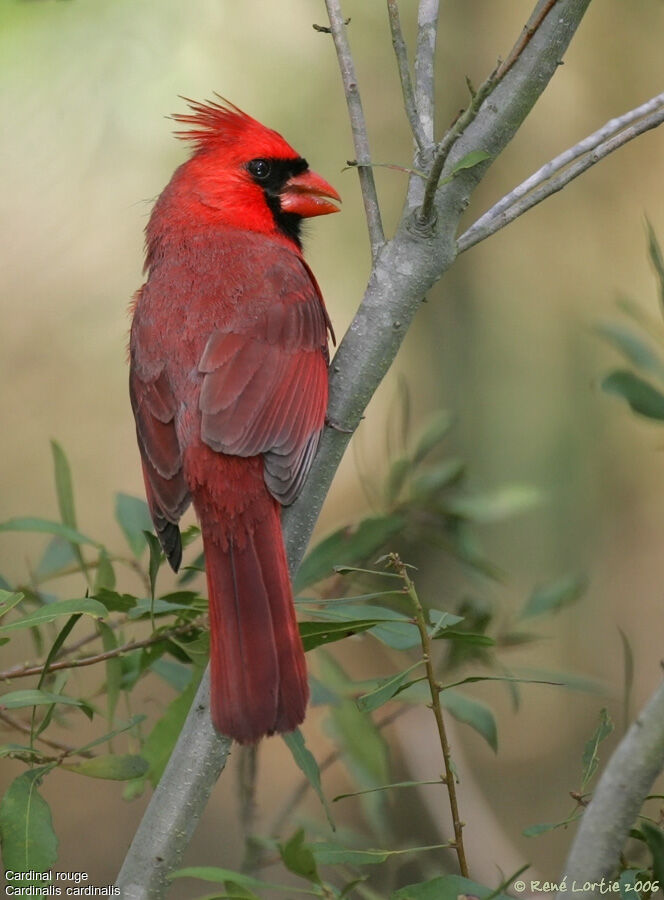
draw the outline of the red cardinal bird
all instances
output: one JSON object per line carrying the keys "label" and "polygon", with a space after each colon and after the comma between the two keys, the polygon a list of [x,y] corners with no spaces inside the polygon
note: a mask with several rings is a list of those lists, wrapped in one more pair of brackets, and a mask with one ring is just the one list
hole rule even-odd
{"label": "red cardinal bird", "polygon": [[334,337],[319,288],[301,253],[300,228],[302,218],[337,212],[338,193],[279,135],[230,104],[188,102],[192,112],[173,117],[188,128],[176,135],[194,143],[193,157],[179,167],[157,201],[146,229],[146,281],[135,298],[130,344],[130,391],[149,507],[164,553],[176,572],[183,552],[178,522],[191,501],[200,522],[205,553],[211,633],[211,712],[216,730],[246,744],[267,735],[292,730],[303,721],[308,697],[306,665],[295,616],[280,520],[280,506],[292,503],[300,491],[315,454],[324,423],[328,396],[328,332]]}

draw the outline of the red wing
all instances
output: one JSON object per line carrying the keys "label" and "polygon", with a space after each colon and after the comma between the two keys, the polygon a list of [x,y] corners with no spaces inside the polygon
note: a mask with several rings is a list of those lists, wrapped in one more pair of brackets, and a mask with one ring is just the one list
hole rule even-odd
{"label": "red wing", "polygon": [[327,401],[327,319],[322,305],[307,278],[307,295],[300,291],[288,301],[272,303],[260,317],[247,325],[214,332],[209,339],[198,367],[204,375],[200,399],[202,418],[202,438],[214,450],[232,455],[245,456],[264,455],[265,481],[272,495],[283,504],[290,504],[299,493],[313,458],[324,423]]}
{"label": "red wing", "polygon": [[174,420],[176,405],[163,368],[154,379],[147,381],[138,376],[136,367],[132,366],[130,373],[130,395],[136,423],[137,437],[142,460],[147,499],[154,524],[167,557],[176,570],[179,566],[181,547],[177,522],[189,504],[190,499],[182,468],[182,455],[177,438]]}

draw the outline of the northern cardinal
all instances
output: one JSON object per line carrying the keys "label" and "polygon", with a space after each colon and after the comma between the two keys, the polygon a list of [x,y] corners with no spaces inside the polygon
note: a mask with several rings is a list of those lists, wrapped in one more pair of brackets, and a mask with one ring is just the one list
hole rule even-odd
{"label": "northern cardinal", "polygon": [[244,744],[266,735],[293,730],[304,718],[308,697],[306,664],[295,615],[280,520],[280,506],[292,503],[302,488],[324,427],[328,393],[328,333],[334,337],[318,284],[302,256],[300,220],[338,211],[336,191],[280,136],[229,103],[188,101],[191,112],[173,117],[187,128],[176,135],[194,143],[191,158],[178,168],[157,201],[146,229],[146,282],[134,298],[130,345],[130,391],[150,513],[170,566],[177,572],[183,555],[178,520],[192,501],[201,526],[205,554],[211,635],[211,713],[216,730]]}

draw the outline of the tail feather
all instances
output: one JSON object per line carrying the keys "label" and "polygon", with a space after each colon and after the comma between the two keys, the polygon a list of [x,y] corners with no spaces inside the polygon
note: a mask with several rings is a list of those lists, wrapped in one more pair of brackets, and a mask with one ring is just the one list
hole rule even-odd
{"label": "tail feather", "polygon": [[306,666],[292,601],[292,593],[277,508],[271,506],[269,516],[245,530],[239,529],[223,547],[218,535],[203,523],[210,616],[211,642],[211,712],[216,729],[242,743],[254,742],[264,735],[291,730],[303,721],[308,697]]}

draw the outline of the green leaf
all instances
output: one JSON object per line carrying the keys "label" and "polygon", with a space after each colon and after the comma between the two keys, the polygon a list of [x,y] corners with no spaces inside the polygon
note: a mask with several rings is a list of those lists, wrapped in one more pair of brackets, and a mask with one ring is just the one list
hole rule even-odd
{"label": "green leaf", "polygon": [[307,587],[331,575],[336,567],[350,565],[360,562],[374,554],[405,527],[405,520],[399,515],[366,518],[354,529],[348,527],[340,529],[321,541],[305,558],[294,580],[294,590],[297,594]]}
{"label": "green leaf", "polygon": [[[106,679],[106,695],[107,715],[109,726],[113,724],[115,712],[121,689],[122,671],[122,662],[120,658],[114,657],[105,661]],[[102,640],[103,649],[105,653],[116,649],[118,645],[116,634],[106,623],[99,622],[97,626]]]}
{"label": "green leaf", "polygon": [[456,482],[463,475],[465,468],[465,462],[458,458],[450,458],[424,471],[412,479],[411,490],[413,497],[417,499],[425,499],[436,495],[451,484]]}
{"label": "green leaf", "polygon": [[15,709],[41,705],[60,704],[80,707],[87,717],[91,719],[94,711],[86,701],[61,694],[52,693],[36,689],[25,689],[10,692],[0,696],[0,708],[9,709]]}
{"label": "green leaf", "polygon": [[32,612],[19,620],[0,626],[0,633],[6,633],[11,631],[39,626],[52,621],[62,615],[84,614],[97,618],[104,618],[108,613],[106,607],[96,600],[88,597],[79,599],[61,600],[47,604]]}
{"label": "green leaf", "polygon": [[474,150],[465,155],[461,160],[454,165],[451,171],[451,175],[455,175],[459,172],[473,167],[492,158],[489,152],[479,149],[478,150]]}
{"label": "green leaf", "polygon": [[582,812],[575,812],[571,815],[562,821],[554,823],[542,823],[529,826],[522,831],[523,836],[528,837],[536,837],[542,834],[567,826],[581,818]]}
{"label": "green leaf", "polygon": [[1,589],[0,590],[0,618],[3,616],[20,603],[24,598],[24,594],[20,592],[13,592]]}
{"label": "green leaf", "polygon": [[151,599],[154,600],[155,596],[156,580],[163,557],[161,545],[158,538],[150,531],[145,530],[144,535],[149,547],[149,578],[151,595]]}
{"label": "green leaf", "polygon": [[307,779],[317,795],[325,811],[329,823],[333,830],[336,828],[325,796],[322,787],[320,771],[316,759],[306,746],[304,737],[299,729],[295,729],[294,731],[282,734],[282,739],[290,751],[296,763]]}
{"label": "green leaf", "polygon": [[444,503],[445,511],[469,520],[479,524],[491,524],[529,511],[542,502],[542,496],[540,491],[530,485],[514,483],[504,485],[492,491],[446,499]]}
{"label": "green leaf", "polygon": [[145,714],[138,714],[131,717],[128,721],[109,732],[97,738],[77,749],[78,754],[83,753],[103,743],[110,741],[117,735],[125,732],[133,728],[147,718]]}
{"label": "green leaf", "polygon": [[409,847],[396,850],[371,849],[361,850],[349,849],[330,842],[319,842],[309,845],[317,863],[321,865],[345,865],[356,866],[382,864],[391,856],[416,853],[448,847],[448,843],[418,847]]}
{"label": "green leaf", "polygon": [[446,411],[439,411],[430,421],[420,435],[413,454],[413,460],[416,464],[421,462],[431,451],[441,443],[448,433],[454,421],[453,415]]}
{"label": "green leaf", "polygon": [[455,719],[468,725],[480,734],[496,753],[498,739],[495,719],[490,709],[478,701],[451,689],[447,689],[441,696],[441,703],[444,707]]}
{"label": "green leaf", "polygon": [[99,543],[74,529],[61,523],[34,517],[16,517],[0,524],[0,532],[11,531],[37,533],[45,533],[59,536],[73,544],[86,544],[101,547]]}
{"label": "green leaf", "polygon": [[325,644],[339,641],[372,628],[376,623],[374,619],[364,620],[333,622],[326,622],[322,623],[305,621],[299,623],[299,630],[305,652]]}
{"label": "green leaf", "polygon": [[184,868],[168,874],[168,879],[187,878],[195,878],[211,882],[223,884],[229,882],[248,888],[268,889],[315,896],[320,896],[319,892],[308,889],[299,888],[291,885],[282,885],[263,881],[256,878],[236,871],[218,867],[206,866]]}
{"label": "green leaf", "polygon": [[162,775],[191,705],[201,679],[203,670],[196,666],[191,682],[183,692],[167,706],[164,714],[156,723],[147,738],[141,750],[141,754],[149,764],[149,769],[146,774],[152,785],[156,786]]}
{"label": "green leaf", "polygon": [[391,699],[397,694],[411,672],[423,664],[422,660],[419,660],[411,666],[395,675],[380,681],[377,687],[365,694],[360,696],[356,699],[357,706],[361,711],[370,712],[378,708]]}
{"label": "green leaf", "polygon": [[388,506],[393,504],[398,498],[402,490],[406,480],[412,468],[412,461],[404,456],[394,461],[391,466],[388,475],[385,486],[385,502]]}
{"label": "green leaf", "polygon": [[5,870],[20,872],[45,872],[50,870],[57,860],[58,841],[53,828],[50,808],[38,791],[38,786],[44,773],[44,768],[27,771],[11,783],[0,804],[0,839]]}
{"label": "green leaf", "polygon": [[583,792],[595,773],[599,765],[599,761],[598,754],[599,744],[603,741],[612,733],[614,726],[607,710],[604,707],[600,712],[600,721],[593,735],[586,744],[583,752],[582,761],[583,770],[581,791]]}
{"label": "green leaf", "polygon": [[660,887],[664,882],[664,832],[658,827],[647,821],[643,821],[640,827],[652,856],[652,866],[654,879],[660,883]]}
{"label": "green leaf", "polygon": [[631,645],[627,636],[619,626],[618,631],[620,636],[623,654],[623,725],[625,732],[629,724],[629,712],[634,676],[634,660]]}
{"label": "green leaf", "polygon": [[74,529],[77,527],[70,466],[61,445],[56,440],[51,440],[51,447],[54,465],[57,500],[62,522]]}
{"label": "green leaf", "polygon": [[440,632],[448,628],[458,624],[464,620],[464,616],[459,616],[448,612],[429,608],[428,613],[431,626],[429,633],[429,637],[433,639],[437,638]]}
{"label": "green leaf", "polygon": [[647,381],[627,370],[614,370],[601,381],[601,388],[607,393],[616,395],[626,400],[632,410],[645,417],[659,421],[664,421],[664,395]]}
{"label": "green leaf", "polygon": [[660,306],[664,312],[664,258],[654,230],[649,220],[646,219],[646,226],[648,238],[648,243],[649,255],[657,276],[659,282]]}
{"label": "green leaf", "polygon": [[434,639],[438,640],[445,639],[471,646],[477,646],[484,647],[495,646],[496,642],[493,638],[488,635],[451,629],[447,629],[441,633],[436,634]]}
{"label": "green leaf", "polygon": [[294,834],[287,843],[278,845],[282,860],[287,869],[297,875],[315,884],[320,884],[321,881],[317,871],[316,862],[311,849],[305,842],[304,830],[300,828]]}
{"label": "green leaf", "polygon": [[68,541],[61,537],[55,536],[48,544],[36,568],[35,573],[38,578],[43,579],[48,577],[66,567],[71,565],[76,559],[73,549],[73,545]]}
{"label": "green leaf", "polygon": [[545,614],[554,613],[577,602],[587,590],[589,580],[583,575],[569,574],[535,588],[525,604],[520,614],[521,619],[530,618]]}
{"label": "green leaf", "polygon": [[38,688],[41,689],[48,674],[50,666],[60,650],[75,625],[81,617],[80,613],[71,615],[58,634],[50,649],[44,664],[43,669],[38,682]]}
{"label": "green leaf", "polygon": [[340,604],[332,606],[327,606],[323,609],[307,610],[308,613],[328,622],[339,621],[347,625],[351,622],[353,628],[357,629],[359,623],[372,623],[366,626],[375,638],[394,649],[403,650],[410,649],[420,644],[419,631],[408,616],[388,608],[367,604],[358,605],[350,604]]}
{"label": "green leaf", "polygon": [[99,600],[109,612],[119,612],[124,613],[128,612],[134,608],[138,602],[138,598],[133,595],[127,594],[120,594],[113,590],[106,587],[102,587],[95,591],[95,598]]}
{"label": "green leaf", "polygon": [[121,755],[110,755],[99,756],[76,763],[61,766],[68,771],[94,778],[121,781],[126,781],[144,776],[148,772],[149,764],[142,756],[129,754]]}
{"label": "green leaf", "polygon": [[441,785],[443,782],[439,779],[432,781],[408,781],[393,783],[359,791],[355,791],[338,795],[333,798],[332,802],[336,802],[340,800],[355,797],[364,794],[395,789],[416,787],[428,785]]}
{"label": "green leaf", "polygon": [[438,876],[429,881],[406,886],[390,894],[390,900],[456,900],[467,897],[476,897],[482,900],[510,900],[506,894],[502,893],[497,894],[491,889],[461,876],[453,875]]}
{"label": "green leaf", "polygon": [[115,516],[126,538],[132,552],[137,559],[141,556],[146,544],[144,531],[152,531],[152,522],[147,503],[142,499],[122,493],[116,494]]}
{"label": "green leaf", "polygon": [[116,581],[114,569],[109,556],[106,550],[102,549],[99,555],[96,572],[94,586],[94,594],[96,595],[103,589],[111,591],[115,588]]}
{"label": "green leaf", "polygon": [[[330,707],[329,717],[326,722],[326,730],[335,738],[342,753],[343,761],[360,789],[381,786],[389,781],[389,768],[387,744],[370,716],[361,713],[353,700],[341,696],[338,703]],[[327,654],[321,653],[319,659],[319,678],[328,687],[341,692],[352,685],[339,665]],[[380,832],[385,826],[385,803],[382,794],[371,794],[363,799],[363,807],[375,828]]]}
{"label": "green leaf", "polygon": [[647,373],[660,377],[664,377],[664,363],[652,346],[648,343],[644,337],[622,323],[606,321],[599,324],[596,329],[602,336],[606,340],[619,350],[631,364]]}

